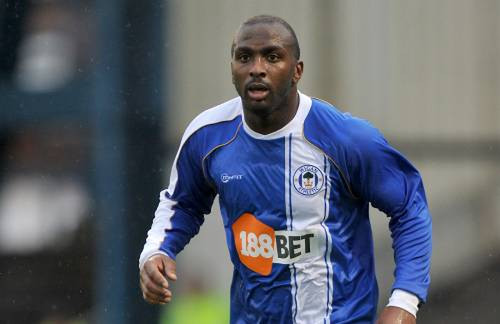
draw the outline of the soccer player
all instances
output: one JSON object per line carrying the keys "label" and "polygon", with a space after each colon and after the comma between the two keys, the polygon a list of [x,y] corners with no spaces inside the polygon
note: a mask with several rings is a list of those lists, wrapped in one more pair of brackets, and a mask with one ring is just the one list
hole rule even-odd
{"label": "soccer player", "polygon": [[304,68],[296,35],[287,22],[274,16],[256,16],[245,21],[236,32],[231,49],[232,80],[239,96],[202,113],[192,121],[185,132],[172,168],[169,187],[160,193],[160,201],[140,259],[140,280],[144,298],[150,303],[161,304],[171,301],[170,282],[177,279],[175,257],[198,232],[218,193],[228,247],[234,268],[231,290],[230,323],[371,323],[375,321],[378,293],[374,265],[372,237],[368,213],[369,203],[389,215],[396,266],[391,298],[378,319],[378,323],[415,323],[418,306],[426,300],[429,278],[431,247],[431,222],[421,178],[417,170],[397,151],[388,144],[379,131],[366,121],[341,112],[328,103],[310,97],[298,91],[297,86]]}

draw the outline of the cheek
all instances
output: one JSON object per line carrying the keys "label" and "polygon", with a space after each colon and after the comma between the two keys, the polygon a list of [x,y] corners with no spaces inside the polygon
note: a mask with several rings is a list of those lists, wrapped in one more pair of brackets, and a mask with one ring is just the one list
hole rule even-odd
{"label": "cheek", "polygon": [[233,72],[232,75],[232,81],[235,86],[239,86],[237,85],[241,84],[241,77],[237,72]]}
{"label": "cheek", "polygon": [[231,70],[232,80],[234,84],[238,83],[239,79],[240,81],[241,79],[242,72],[240,67],[239,69],[237,65],[235,66],[231,66]]}
{"label": "cheek", "polygon": [[232,82],[237,92],[238,92],[241,96],[244,90],[244,86],[245,82],[244,78],[242,78],[241,74],[235,73],[233,73],[232,76]]}
{"label": "cheek", "polygon": [[279,74],[277,75],[277,79],[276,79],[278,86],[282,88],[286,88],[290,87],[293,83],[294,74],[295,74],[294,70],[281,70]]}
{"label": "cheek", "polygon": [[292,68],[288,65],[282,65],[275,73],[278,77],[279,75],[279,79],[283,82],[286,80],[292,79],[294,77],[295,73],[295,69]]}

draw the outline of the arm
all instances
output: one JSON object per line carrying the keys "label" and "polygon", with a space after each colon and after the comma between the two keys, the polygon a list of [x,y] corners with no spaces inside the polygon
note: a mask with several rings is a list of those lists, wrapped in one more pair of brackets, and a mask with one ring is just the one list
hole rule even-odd
{"label": "arm", "polygon": [[145,299],[151,303],[165,303],[171,301],[171,294],[167,279],[176,281],[175,264],[175,257],[197,233],[204,220],[204,214],[209,214],[215,195],[215,191],[208,183],[203,174],[200,155],[197,151],[196,138],[192,138],[182,143],[172,168],[169,188],[160,193],[160,200],[151,229],[149,230],[145,245],[139,260],[141,287]]}
{"label": "arm", "polygon": [[[418,298],[417,302],[425,302],[430,281],[431,235],[431,219],[427,204],[422,180],[417,170],[401,154],[391,147],[379,132],[369,125],[363,122],[356,140],[356,145],[350,154],[351,177],[355,191],[363,199],[369,201],[372,205],[385,213],[391,218],[389,224],[392,238],[396,268],[394,274],[396,278],[391,290],[400,290]],[[397,308],[403,308],[409,312],[416,313],[416,305],[405,306],[405,302],[399,302],[393,293],[394,300],[388,305],[397,305]],[[381,321],[389,313],[393,314],[395,307],[387,307],[381,317]],[[385,320],[380,323],[390,323]]]}
{"label": "arm", "polygon": [[401,308],[392,306],[387,306],[383,311],[378,320],[377,319],[377,324],[416,324],[416,317],[412,314]]}

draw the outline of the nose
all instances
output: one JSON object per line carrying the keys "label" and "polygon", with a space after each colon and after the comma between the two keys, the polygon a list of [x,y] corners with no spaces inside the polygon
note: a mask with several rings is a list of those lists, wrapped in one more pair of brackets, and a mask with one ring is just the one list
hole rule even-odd
{"label": "nose", "polygon": [[266,75],[265,63],[262,57],[257,57],[253,62],[253,63],[250,69],[250,76],[254,78],[264,78]]}

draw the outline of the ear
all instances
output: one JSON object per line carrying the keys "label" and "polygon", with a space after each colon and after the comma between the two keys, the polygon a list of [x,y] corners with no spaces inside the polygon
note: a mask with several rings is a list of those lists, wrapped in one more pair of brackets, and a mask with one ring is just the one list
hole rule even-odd
{"label": "ear", "polygon": [[233,68],[233,64],[232,60],[230,64],[231,70],[232,83],[234,86],[235,82]]}
{"label": "ear", "polygon": [[295,85],[296,85],[301,78],[303,71],[304,66],[303,61],[298,61],[295,66],[294,70],[294,74],[292,80],[292,84]]}

